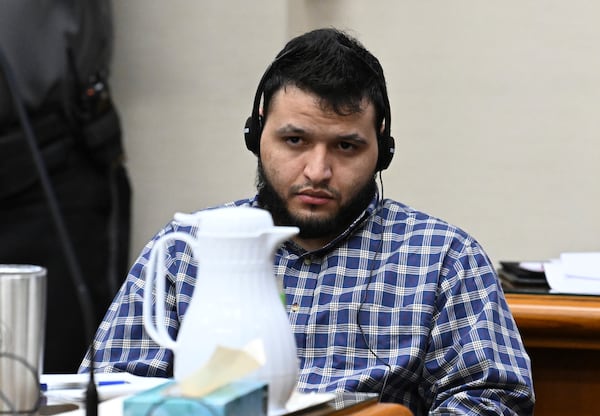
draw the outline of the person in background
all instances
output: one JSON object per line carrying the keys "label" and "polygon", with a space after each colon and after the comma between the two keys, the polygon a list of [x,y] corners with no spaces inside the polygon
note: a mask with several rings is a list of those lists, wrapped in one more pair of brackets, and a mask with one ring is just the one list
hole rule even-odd
{"label": "person in background", "polygon": [[[290,323],[295,335],[300,366],[298,387],[299,391],[378,392],[382,400],[404,404],[416,414],[528,415],[533,413],[534,399],[530,361],[490,260],[478,242],[463,230],[384,196],[377,182],[377,174],[388,167],[395,151],[385,79],[380,62],[354,38],[341,31],[331,28],[311,31],[288,41],[261,79],[245,134],[246,145],[258,158],[257,195],[223,205],[246,206],[268,209],[277,225],[295,225],[301,231],[277,249],[274,262],[276,278],[282,280]],[[96,334],[93,358],[88,351],[79,370],[124,371],[143,376],[173,376],[173,352],[158,346],[144,330],[141,315],[147,258],[156,239],[181,227],[171,221],[146,245],[114,300]],[[184,316],[193,287],[197,264],[172,243],[168,248],[167,292],[173,294],[168,303],[170,330],[175,334]]]}
{"label": "person in background", "polygon": [[[47,309],[43,360],[45,373],[72,373],[76,371],[96,329],[121,284],[129,266],[130,188],[125,162],[119,118],[109,92],[109,69],[113,46],[110,0],[53,1],[19,0],[2,0],[0,8],[0,263],[41,265],[47,269]],[[30,127],[44,174],[40,175],[32,147],[28,146],[26,125]],[[17,103],[22,104],[26,118],[20,118]],[[64,227],[57,225],[56,218],[62,218]],[[88,299],[81,296],[82,288],[89,294]],[[57,206],[58,215],[50,208]],[[89,315],[91,323],[82,317]]]}

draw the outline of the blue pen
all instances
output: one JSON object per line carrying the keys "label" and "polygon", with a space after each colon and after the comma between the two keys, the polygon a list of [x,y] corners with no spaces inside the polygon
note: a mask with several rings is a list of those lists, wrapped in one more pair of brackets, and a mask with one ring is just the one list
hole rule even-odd
{"label": "blue pen", "polygon": [[99,386],[120,385],[125,384],[129,384],[129,382],[122,380],[107,380],[105,381],[100,381],[96,384]]}
{"label": "blue pen", "polygon": [[[46,383],[40,383],[40,389],[42,392],[55,390],[72,389],[83,389],[87,387],[87,382],[59,382],[57,383],[53,383],[49,385]],[[129,384],[129,382],[122,380],[104,380],[96,383],[98,387],[106,386],[117,385]]]}

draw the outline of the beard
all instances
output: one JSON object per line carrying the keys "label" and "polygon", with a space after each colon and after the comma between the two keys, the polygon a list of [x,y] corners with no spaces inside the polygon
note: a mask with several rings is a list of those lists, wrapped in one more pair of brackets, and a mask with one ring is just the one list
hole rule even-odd
{"label": "beard", "polygon": [[[272,184],[266,176],[261,161],[258,160],[257,179],[258,200],[261,207],[270,212],[276,225],[283,226],[295,226],[300,229],[298,237],[305,239],[329,237],[333,237],[344,231],[367,207],[376,193],[377,189],[375,175],[362,187],[358,189],[349,202],[341,206],[338,212],[324,218],[300,217],[289,211],[286,201],[274,188]],[[318,189],[324,186],[313,186]]]}

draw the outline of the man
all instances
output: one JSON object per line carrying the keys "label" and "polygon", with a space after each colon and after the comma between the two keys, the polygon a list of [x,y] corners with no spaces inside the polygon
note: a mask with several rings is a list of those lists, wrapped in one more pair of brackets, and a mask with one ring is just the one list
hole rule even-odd
{"label": "man", "polygon": [[[277,225],[297,225],[301,232],[278,249],[275,256],[276,279],[283,279],[290,322],[296,338],[300,364],[299,389],[305,391],[366,391],[380,393],[382,400],[404,403],[416,414],[531,414],[534,402],[530,364],[491,263],[477,241],[456,227],[382,196],[376,184],[376,174],[389,165],[395,145],[390,135],[390,112],[381,64],[359,42],[334,28],[311,31],[288,42],[261,80],[246,131],[246,144],[258,157],[258,194],[253,198],[228,204],[268,209]],[[155,345],[144,331],[140,318],[145,266],[154,238],[140,255],[96,335],[94,365],[106,371],[128,371],[142,376],[172,376],[172,353]],[[175,287],[185,287],[179,279],[191,279],[184,272],[168,276],[168,290],[175,294],[171,304],[172,328],[175,333],[186,309],[190,288],[175,293]],[[189,257],[175,253],[172,260],[179,271],[187,269]],[[179,228],[171,222],[157,237]],[[89,354],[82,364],[82,371],[90,368]]]}

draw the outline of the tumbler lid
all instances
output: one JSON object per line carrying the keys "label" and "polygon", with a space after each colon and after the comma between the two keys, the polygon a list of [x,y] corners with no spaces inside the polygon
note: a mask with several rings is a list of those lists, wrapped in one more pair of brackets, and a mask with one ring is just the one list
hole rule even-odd
{"label": "tumbler lid", "polygon": [[0,264],[0,275],[32,275],[44,273],[45,269],[42,267],[37,265],[23,264]]}

